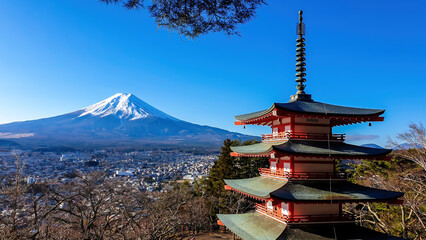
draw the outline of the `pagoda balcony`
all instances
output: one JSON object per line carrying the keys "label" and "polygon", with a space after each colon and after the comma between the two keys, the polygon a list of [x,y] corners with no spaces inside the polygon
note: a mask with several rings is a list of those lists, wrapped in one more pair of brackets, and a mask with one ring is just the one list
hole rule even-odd
{"label": "pagoda balcony", "polygon": [[306,215],[290,215],[290,216],[283,214],[279,211],[275,211],[266,207],[265,205],[261,204],[255,204],[256,212],[260,213],[281,222],[288,223],[310,223],[333,222],[351,222],[355,221],[355,216],[350,214],[328,214]]}
{"label": "pagoda balcony", "polygon": [[312,140],[325,140],[340,141],[344,141],[345,137],[345,134],[334,134],[312,133],[290,132],[281,132],[279,133],[265,134],[261,135],[262,141],[276,141],[293,139]]}
{"label": "pagoda balcony", "polygon": [[337,172],[339,173],[325,172],[291,172],[285,171],[281,169],[272,170],[269,168],[259,168],[260,174],[262,176],[275,178],[296,179],[347,179],[347,174],[345,173]]}

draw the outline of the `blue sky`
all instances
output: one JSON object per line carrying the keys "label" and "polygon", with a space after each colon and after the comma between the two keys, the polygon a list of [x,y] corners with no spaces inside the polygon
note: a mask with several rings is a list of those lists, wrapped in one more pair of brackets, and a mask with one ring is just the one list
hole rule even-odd
{"label": "blue sky", "polygon": [[369,127],[365,124],[337,128],[334,132],[354,135],[377,135],[353,143],[360,144],[374,142],[384,146],[387,137],[406,130],[409,122],[420,122],[426,118],[426,30],[425,1],[338,1],[316,0],[288,1],[268,0],[268,5],[260,8],[255,19],[239,28],[241,37],[214,33],[191,41],[173,33],[158,29],[146,11],[130,11],[118,6],[106,6],[95,0],[29,0],[21,1],[5,0],[0,2],[0,123],[48,117],[76,110],[102,100],[118,92],[132,93],[157,108],[183,120],[250,134],[270,133],[267,128],[233,126],[233,116],[267,108],[274,102],[286,102],[295,91],[295,31],[299,10],[303,9],[307,32],[306,38],[307,68],[307,91],[315,100],[339,105],[386,109],[385,121]]}

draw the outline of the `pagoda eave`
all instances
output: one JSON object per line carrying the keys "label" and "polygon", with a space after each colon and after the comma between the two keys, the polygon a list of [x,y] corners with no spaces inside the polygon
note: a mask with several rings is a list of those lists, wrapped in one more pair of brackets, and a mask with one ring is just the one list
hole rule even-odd
{"label": "pagoda eave", "polygon": [[389,149],[380,149],[347,144],[343,142],[302,140],[290,140],[275,142],[263,142],[251,145],[230,147],[232,151],[231,156],[240,157],[262,157],[269,156],[274,153],[275,157],[292,156],[297,156],[313,158],[340,159],[361,159],[384,160],[391,160],[387,155],[393,150]]}
{"label": "pagoda eave", "polygon": [[379,189],[372,188],[352,183],[346,180],[325,180],[290,180],[282,187],[273,192],[269,193],[271,197],[285,201],[292,202],[349,202],[378,202],[382,201],[386,202],[390,201],[394,201],[402,197],[404,193]]}
{"label": "pagoda eave", "polygon": [[335,126],[353,124],[364,122],[372,122],[383,121],[384,117],[379,116],[384,113],[384,110],[376,109],[364,109],[339,106],[318,102],[294,101],[296,102],[284,103],[274,103],[269,109],[247,114],[235,116],[236,120],[235,125],[271,125],[273,120],[289,117],[298,117],[316,119],[331,119],[331,126]]}
{"label": "pagoda eave", "polygon": [[266,197],[261,197],[255,196],[251,194],[243,192],[229,186],[230,185],[225,185],[225,190],[233,191],[243,195],[250,198],[260,201],[264,201],[265,202],[271,200],[271,199],[269,195]]}
{"label": "pagoda eave", "polygon": [[[229,156],[236,157],[270,157],[272,153],[273,154],[276,154],[281,157],[287,156],[302,157],[315,159],[313,158],[322,158],[332,160],[338,159],[351,160],[369,160],[386,161],[390,161],[393,159],[389,156],[384,155],[376,156],[359,156],[337,155],[326,155],[301,154],[285,153],[273,151],[269,152],[256,154],[248,154],[235,152],[231,152]],[[311,163],[322,163],[318,161],[314,162]]]}
{"label": "pagoda eave", "polygon": [[320,179],[314,180],[276,179],[261,176],[257,177],[244,179],[232,179],[224,180],[226,184],[225,189],[234,191],[256,199],[264,201],[272,198],[281,200],[285,202],[309,203],[352,202],[394,202],[405,194],[404,193],[378,189],[367,187],[349,182],[345,180]]}
{"label": "pagoda eave", "polygon": [[257,212],[251,212],[253,213],[235,214],[217,214],[220,222],[222,224],[228,228],[238,236],[245,240],[258,240],[260,235],[262,239],[267,240],[288,239],[281,237],[287,225],[288,224],[283,223],[264,215]]}
{"label": "pagoda eave", "polygon": [[387,240],[403,240],[403,238],[396,237],[386,234],[382,233],[357,225],[354,223],[339,223],[335,222],[332,224],[327,223],[317,224],[289,224],[281,236],[284,239],[307,239],[326,240],[345,239],[370,240],[374,239]]}
{"label": "pagoda eave", "polygon": [[286,224],[258,212],[250,212],[252,213],[236,214],[218,214],[218,225],[225,226],[241,238],[245,240],[255,240],[260,239],[269,240],[300,239],[335,240],[337,235],[339,239],[348,239],[369,240],[373,239],[392,240],[404,240],[401,238],[395,237],[356,225],[353,221],[339,221],[321,222],[314,224],[307,222],[290,222]]}
{"label": "pagoda eave", "polygon": [[234,124],[237,125],[254,125],[271,126],[273,121],[280,118],[293,117],[298,117],[314,119],[330,119],[331,121],[330,126],[341,126],[361,123],[366,122],[379,122],[384,121],[384,117],[376,116],[362,116],[350,117],[344,116],[322,115],[298,114],[290,113],[280,114],[275,116],[271,113],[258,118],[242,121],[235,121]]}
{"label": "pagoda eave", "polygon": [[384,117],[374,116],[376,117],[355,117],[347,118],[343,117],[337,118],[332,118],[331,121],[331,126],[341,126],[355,124],[365,122],[377,122],[384,121]]}
{"label": "pagoda eave", "polygon": [[404,201],[401,199],[397,199],[391,198],[393,199],[379,199],[381,200],[373,199],[366,199],[362,200],[352,199],[339,199],[319,200],[287,200],[287,202],[297,203],[298,204],[321,204],[340,203],[377,203],[377,202],[390,204],[391,205],[398,205],[403,204]]}
{"label": "pagoda eave", "polygon": [[[359,156],[343,155],[338,155],[318,154],[317,155],[311,154],[301,154],[303,153],[298,154],[288,153],[284,153],[277,151],[274,152],[279,156],[292,156],[296,157],[313,158],[322,158],[332,160],[338,159],[345,160],[370,160],[385,161],[389,161],[393,158],[385,155],[371,156],[357,155]],[[317,161],[318,162],[310,162],[313,163],[321,163]],[[299,161],[302,162],[304,161]]]}
{"label": "pagoda eave", "polygon": [[270,199],[270,193],[276,191],[282,187],[286,184],[287,180],[281,179],[276,179],[268,178],[260,176],[260,177],[249,178],[245,179],[224,179],[225,185],[225,189],[234,191],[255,199],[263,201]]}
{"label": "pagoda eave", "polygon": [[250,145],[240,146],[232,146],[231,148],[232,152],[230,154],[231,156],[238,157],[267,157],[274,153],[272,146],[281,144],[285,142],[286,141],[282,141],[278,142],[263,142]]}
{"label": "pagoda eave", "polygon": [[271,126],[273,121],[277,119],[282,116],[277,115],[277,113],[276,111],[272,111],[268,113],[259,117],[254,118],[246,121],[240,121],[238,120],[233,123],[236,125],[259,125],[266,126],[264,125]]}

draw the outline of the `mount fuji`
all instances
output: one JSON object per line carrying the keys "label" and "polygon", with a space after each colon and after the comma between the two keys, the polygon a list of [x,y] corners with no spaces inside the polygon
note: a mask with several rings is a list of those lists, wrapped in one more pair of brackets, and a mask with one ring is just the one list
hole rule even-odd
{"label": "mount fuji", "polygon": [[53,117],[5,124],[0,125],[0,138],[12,139],[21,145],[35,147],[45,146],[52,147],[134,147],[146,145],[156,145],[156,144],[197,146],[208,145],[220,145],[225,138],[236,139],[248,139],[254,137],[208,126],[204,126],[183,121],[173,117],[155,108],[132,94],[118,93],[100,102],[82,109],[69,113]]}

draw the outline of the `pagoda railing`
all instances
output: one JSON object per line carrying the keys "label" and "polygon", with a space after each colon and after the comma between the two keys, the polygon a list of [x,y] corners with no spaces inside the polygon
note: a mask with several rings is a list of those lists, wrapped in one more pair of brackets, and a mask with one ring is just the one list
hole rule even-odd
{"label": "pagoda railing", "polygon": [[277,212],[272,209],[268,209],[265,205],[256,203],[255,205],[256,207],[256,211],[260,213],[268,216],[277,220],[284,222],[288,222],[288,216],[281,213]]}
{"label": "pagoda railing", "polygon": [[341,215],[337,214],[323,214],[319,215],[296,215],[289,217],[288,223],[295,223],[316,222],[329,222],[327,221],[336,222],[351,221],[355,221],[355,219],[354,215],[348,214]]}
{"label": "pagoda railing", "polygon": [[260,175],[265,175],[273,177],[284,178],[289,178],[290,175],[289,172],[285,171],[282,169],[271,170],[270,168],[259,168]]}
{"label": "pagoda railing", "polygon": [[289,176],[290,178],[307,179],[347,179],[347,174],[342,172],[337,173],[327,172],[292,172],[294,173],[290,173]]}
{"label": "pagoda railing", "polygon": [[298,139],[319,140],[324,140],[343,141],[345,138],[345,134],[332,134],[312,133],[292,132],[281,132],[277,133],[267,134],[261,135],[262,139],[262,141],[272,141],[279,140]]}
{"label": "pagoda railing", "polygon": [[260,174],[261,175],[268,177],[284,178],[307,179],[347,179],[347,174],[345,173],[337,172],[339,173],[327,172],[292,172],[284,171],[283,169],[279,169],[273,170],[269,168],[259,168]]}

